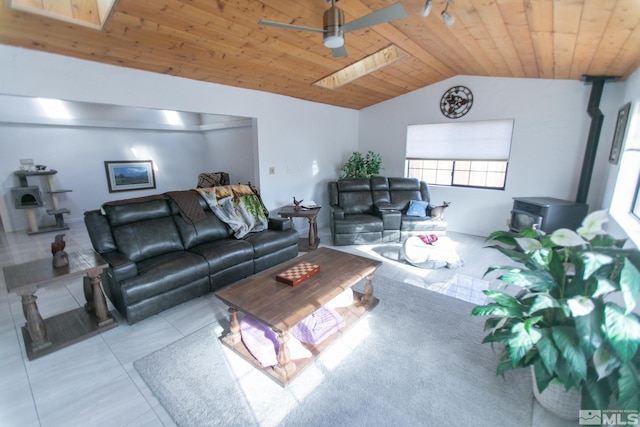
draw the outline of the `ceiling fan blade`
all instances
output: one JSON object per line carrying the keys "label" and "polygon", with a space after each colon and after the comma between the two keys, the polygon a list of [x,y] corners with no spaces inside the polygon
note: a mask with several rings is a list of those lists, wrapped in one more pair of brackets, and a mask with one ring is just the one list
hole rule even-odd
{"label": "ceiling fan blade", "polygon": [[347,55],[347,51],[344,45],[338,48],[333,48],[332,50],[332,54],[333,58],[337,58],[346,57]]}
{"label": "ceiling fan blade", "polygon": [[270,26],[288,29],[294,30],[305,31],[324,33],[324,30],[310,27],[301,26],[290,24],[282,23],[271,21],[261,19],[258,23],[260,25]]}
{"label": "ceiling fan blade", "polygon": [[408,15],[406,11],[400,2],[399,2],[354,20],[346,24],[342,27],[345,34],[354,31],[367,27],[373,26],[382,23],[398,19],[402,19]]}

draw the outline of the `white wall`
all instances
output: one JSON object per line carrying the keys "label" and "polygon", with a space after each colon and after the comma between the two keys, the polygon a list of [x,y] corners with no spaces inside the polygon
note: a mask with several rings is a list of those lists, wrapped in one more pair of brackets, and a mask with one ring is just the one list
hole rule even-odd
{"label": "white wall", "polygon": [[[178,132],[49,126],[33,126],[2,124],[0,128],[0,143],[3,152],[0,158],[0,189],[7,213],[2,220],[10,225],[6,229],[23,230],[28,228],[25,212],[14,207],[10,188],[20,185],[13,172],[19,168],[19,159],[32,158],[36,164],[42,164],[59,172],[53,177],[56,189],[69,189],[73,192],[58,195],[59,207],[71,209],[71,214],[65,216],[65,221],[69,222],[81,220],[85,211],[99,208],[106,201],[140,196],[173,190],[195,187],[197,174],[205,168],[205,159],[201,154],[204,149],[203,135],[197,132]],[[155,160],[156,190],[109,193],[104,164],[104,160]],[[51,209],[51,201],[47,193],[46,177],[28,177],[28,185],[40,185],[46,204],[45,209]],[[44,209],[37,209],[37,221],[40,226],[55,225],[55,218],[46,214]],[[136,150],[137,156],[133,154],[132,149]]]}
{"label": "white wall", "polygon": [[[457,121],[471,121],[510,118],[515,119],[510,162],[505,191],[431,186],[432,202],[452,201],[446,212],[450,230],[484,236],[497,229],[506,229],[514,197],[546,196],[575,201],[580,176],[588,132],[591,120],[586,112],[592,86],[578,81],[494,78],[471,76],[458,76],[376,105],[360,111],[359,151],[374,150],[382,155],[385,176],[403,176],[407,124],[438,123],[450,121],[441,114],[439,107],[440,98],[447,89],[456,85],[466,85],[474,94],[474,103],[469,113]],[[600,106],[605,116],[598,152],[597,164],[594,168],[588,199],[591,211],[602,207],[607,177],[611,168],[607,161],[616,117],[625,83],[606,83]]]}
{"label": "white wall", "polygon": [[[640,82],[640,67],[626,80],[623,93],[618,104],[618,108],[630,101],[632,105],[631,114],[640,115]],[[603,206],[609,206],[612,200],[620,165],[620,162],[616,165],[610,165],[607,171],[603,201]],[[625,237],[625,233],[620,229],[614,220],[609,225],[609,232],[619,238]],[[631,125],[632,120],[630,120],[627,126]],[[628,128],[627,133],[628,138],[630,133]],[[625,146],[624,144],[621,149],[624,150]],[[637,136],[638,129],[635,130]],[[637,144],[637,140],[634,142]]]}
{"label": "white wall", "polygon": [[[327,206],[327,182],[336,179],[342,162],[347,154],[357,149],[358,133],[358,111],[305,101],[272,94],[117,67],[55,55],[0,45],[0,94],[35,96],[113,104],[250,117],[256,118],[257,126],[259,187],[267,207],[272,210],[291,202],[292,197],[312,199]],[[81,208],[74,210],[68,222],[81,220],[84,201],[90,199],[99,190],[82,179],[83,174],[92,173],[95,167],[102,176],[102,165],[86,165],[81,157],[69,152],[64,159],[43,153],[32,154],[41,163],[53,166],[60,170],[60,177],[75,176],[72,184],[64,183],[75,191],[68,194],[69,202]],[[176,153],[185,147],[174,146],[170,153],[163,151],[156,160],[166,168],[176,162],[191,162],[197,170],[210,168],[201,164],[202,152],[198,151],[189,159],[176,157]],[[16,169],[19,156],[0,163],[0,183],[5,194],[7,177]],[[101,145],[95,144],[91,147],[97,151],[96,159],[107,160],[110,155],[108,141]],[[13,142],[0,139],[1,151],[15,157],[19,153],[7,151]],[[322,209],[318,222],[321,226],[328,221],[328,209]],[[122,198],[144,195],[142,191],[122,193]],[[187,188],[194,187],[189,176],[189,182],[176,181]],[[167,176],[160,171],[157,178],[161,183]],[[92,209],[99,207],[104,199],[97,203],[90,203]],[[269,175],[268,167],[275,167],[276,174]],[[74,175],[72,169],[79,171]]]}
{"label": "white wall", "polygon": [[233,127],[235,128],[222,129],[205,132],[204,137],[206,142],[205,163],[208,168],[205,172],[213,172],[224,171],[229,173],[230,183],[255,183],[256,181],[253,168],[258,159],[254,160],[255,154],[253,149],[254,145],[254,129],[251,127]]}
{"label": "white wall", "polygon": [[[625,84],[617,105],[618,109],[628,102],[634,103],[634,101],[640,100],[640,67],[625,82]],[[619,167],[619,163],[618,165],[612,165],[607,171],[607,178],[605,181],[605,194],[603,200],[603,204],[607,207],[610,203],[613,195],[613,191]],[[613,135],[613,129],[611,132],[611,138],[607,141],[609,150]],[[612,121],[616,121],[613,117]],[[622,150],[624,150],[624,146],[623,144]],[[609,153],[607,150],[607,157]]]}

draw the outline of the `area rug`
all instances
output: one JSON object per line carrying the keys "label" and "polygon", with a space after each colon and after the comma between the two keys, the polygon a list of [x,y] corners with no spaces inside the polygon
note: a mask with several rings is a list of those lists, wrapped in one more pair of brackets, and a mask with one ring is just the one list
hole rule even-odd
{"label": "area rug", "polygon": [[178,426],[337,426],[447,425],[530,425],[532,417],[532,384],[529,370],[510,371],[504,378],[495,375],[498,358],[489,345],[483,345],[483,319],[469,316],[473,304],[380,276],[374,278],[374,293],[380,300],[378,306],[333,345],[291,384],[285,389],[222,345],[217,338],[229,325],[214,323],[134,363],[134,367]]}

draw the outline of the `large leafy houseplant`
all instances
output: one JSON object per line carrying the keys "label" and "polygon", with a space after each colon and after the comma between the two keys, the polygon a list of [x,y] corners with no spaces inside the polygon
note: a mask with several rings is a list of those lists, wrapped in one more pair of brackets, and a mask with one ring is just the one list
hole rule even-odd
{"label": "large leafy houseplant", "polygon": [[351,156],[347,161],[343,163],[341,170],[342,173],[341,178],[367,178],[379,176],[381,169],[382,160],[380,155],[370,150],[365,154],[358,152],[353,152]]}
{"label": "large leafy houseplant", "polygon": [[624,240],[616,240],[604,232],[602,226],[609,219],[605,210],[591,213],[576,231],[561,228],[548,235],[533,229],[527,229],[518,233],[498,231],[487,237],[486,241],[497,243],[489,246],[499,251],[521,266],[495,266],[488,269],[484,276],[494,271],[500,271],[499,280],[508,285],[514,285],[520,289],[515,295],[497,290],[486,290],[485,294],[492,302],[486,305],[473,307],[472,316],[489,316],[485,323],[485,330],[490,331],[482,342],[504,344],[497,369],[497,375],[511,369],[533,366],[534,378],[541,393],[551,382],[560,383],[568,390],[575,388],[581,391],[581,409],[615,409],[640,410],[640,350],[640,318],[634,311],[640,295],[640,273],[637,267],[637,250],[624,249]]}

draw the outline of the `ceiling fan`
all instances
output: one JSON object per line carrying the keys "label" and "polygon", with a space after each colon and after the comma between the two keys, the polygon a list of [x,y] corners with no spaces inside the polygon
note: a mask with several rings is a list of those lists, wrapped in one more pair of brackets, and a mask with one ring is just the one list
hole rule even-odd
{"label": "ceiling fan", "polygon": [[398,2],[389,6],[354,20],[346,24],[344,22],[344,12],[335,5],[337,0],[326,0],[332,6],[324,12],[323,19],[323,29],[269,21],[264,19],[259,21],[259,25],[271,26],[294,30],[316,32],[322,33],[325,46],[332,49],[332,56],[336,58],[347,56],[347,52],[344,46],[344,34],[382,23],[406,17],[407,13],[402,4]]}

